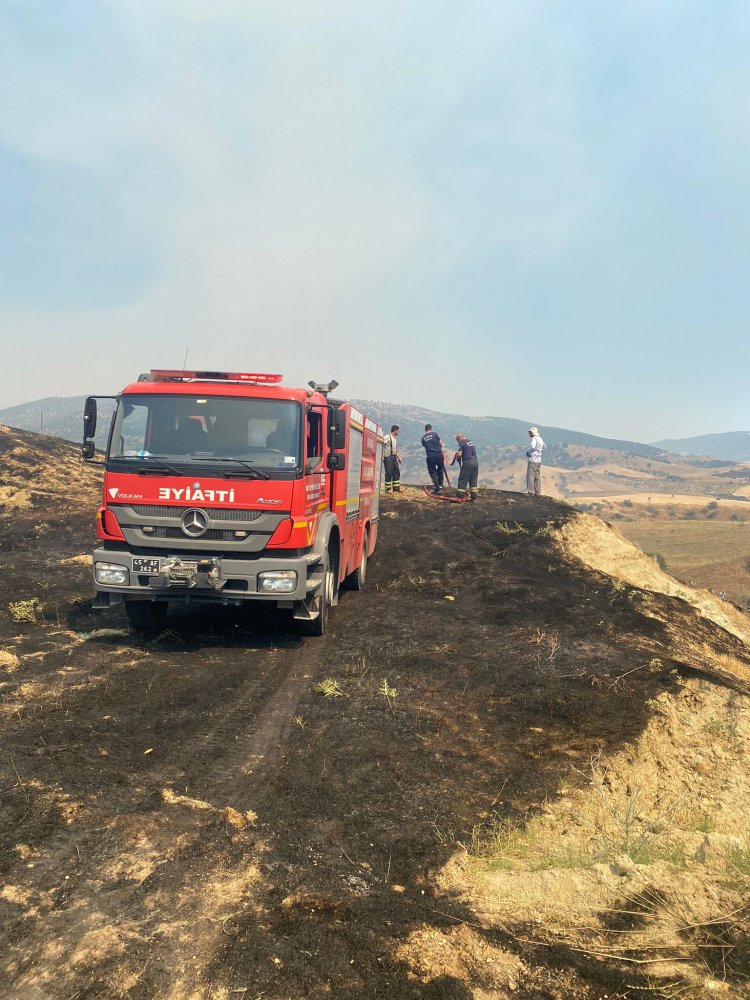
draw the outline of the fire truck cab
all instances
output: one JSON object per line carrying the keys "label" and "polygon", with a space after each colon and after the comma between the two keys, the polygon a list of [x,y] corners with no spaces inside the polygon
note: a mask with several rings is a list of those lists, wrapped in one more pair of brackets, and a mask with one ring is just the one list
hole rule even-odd
{"label": "fire truck cab", "polygon": [[[307,634],[322,635],[341,587],[362,588],[377,539],[382,446],[382,429],[350,404],[330,398],[336,382],[299,389],[283,387],[280,375],[154,369],[117,395],[104,460],[103,503],[96,516],[99,545],[92,558],[97,608],[123,604],[132,627],[140,631],[160,629],[169,603],[239,605],[253,601],[289,610]],[[94,461],[98,398],[91,395],[85,404],[83,458]]]}

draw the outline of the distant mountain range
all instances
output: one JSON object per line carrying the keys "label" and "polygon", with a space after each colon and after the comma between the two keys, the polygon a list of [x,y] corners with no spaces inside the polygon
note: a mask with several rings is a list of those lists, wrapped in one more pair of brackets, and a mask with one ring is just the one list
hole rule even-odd
{"label": "distant mountain range", "polygon": [[[419,442],[424,432],[424,423],[431,423],[449,449],[454,443],[455,434],[460,432],[472,439],[478,448],[493,446],[514,445],[522,449],[527,448],[529,423],[519,419],[487,416],[475,417],[441,412],[404,404],[394,404],[369,400],[352,400],[370,416],[378,420],[387,431],[393,423],[399,423],[401,439],[415,439]],[[540,430],[548,449],[558,446],[578,445],[626,453],[648,458],[658,458],[664,451],[656,446],[631,441],[605,438],[582,432],[561,428],[544,426]]]}
{"label": "distant mountain range", "polygon": [[695,456],[705,456],[709,455],[719,459],[735,462],[750,462],[750,432],[746,431],[721,433],[701,435],[682,439],[667,439],[655,443],[654,447],[661,448],[677,454]]}
{"label": "distant mountain range", "polygon": [[[83,411],[86,396],[73,397],[48,397],[0,410],[0,423],[20,429],[60,437],[73,442],[81,442],[83,433]],[[97,446],[102,449],[106,444],[111,416],[114,408],[114,401],[100,400],[98,406],[99,415],[96,438]]]}

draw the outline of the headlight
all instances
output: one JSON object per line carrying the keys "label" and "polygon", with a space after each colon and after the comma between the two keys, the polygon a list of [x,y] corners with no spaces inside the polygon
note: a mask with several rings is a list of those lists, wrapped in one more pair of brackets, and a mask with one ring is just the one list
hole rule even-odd
{"label": "headlight", "polygon": [[102,562],[95,563],[95,578],[96,582],[103,585],[122,586],[129,586],[129,571],[127,567],[121,565]]}
{"label": "headlight", "polygon": [[269,571],[259,574],[258,579],[258,592],[273,593],[291,593],[295,591],[297,586],[297,575],[296,571],[284,570],[286,571]]}

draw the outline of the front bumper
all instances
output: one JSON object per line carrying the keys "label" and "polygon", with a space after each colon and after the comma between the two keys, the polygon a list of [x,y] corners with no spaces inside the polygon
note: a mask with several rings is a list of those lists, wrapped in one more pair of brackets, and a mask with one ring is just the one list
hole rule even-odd
{"label": "front bumper", "polygon": [[[198,553],[143,558],[127,552],[99,548],[93,554],[94,586],[98,596],[94,606],[108,606],[124,599],[177,601],[187,603],[241,604],[247,601],[264,600],[284,605],[288,602],[305,601],[316,593],[321,583],[321,575],[315,572],[320,562],[320,555],[313,553],[292,557],[261,557],[253,559],[242,559]],[[287,592],[262,592],[259,588],[259,578],[263,573],[296,571],[297,576],[295,589]],[[124,586],[97,583],[96,576],[97,563],[124,566],[128,571],[129,583]]]}

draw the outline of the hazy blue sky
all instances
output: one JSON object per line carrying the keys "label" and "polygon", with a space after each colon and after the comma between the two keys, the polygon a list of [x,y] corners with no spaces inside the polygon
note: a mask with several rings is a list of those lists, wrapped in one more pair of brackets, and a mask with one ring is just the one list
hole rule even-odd
{"label": "hazy blue sky", "polygon": [[461,412],[500,415],[641,440],[750,428],[748,315],[750,311],[750,3],[730,0],[428,0],[0,0],[0,408],[44,396],[115,391],[148,367],[181,366],[187,347],[190,366],[283,372],[293,382],[337,377],[345,394]]}

